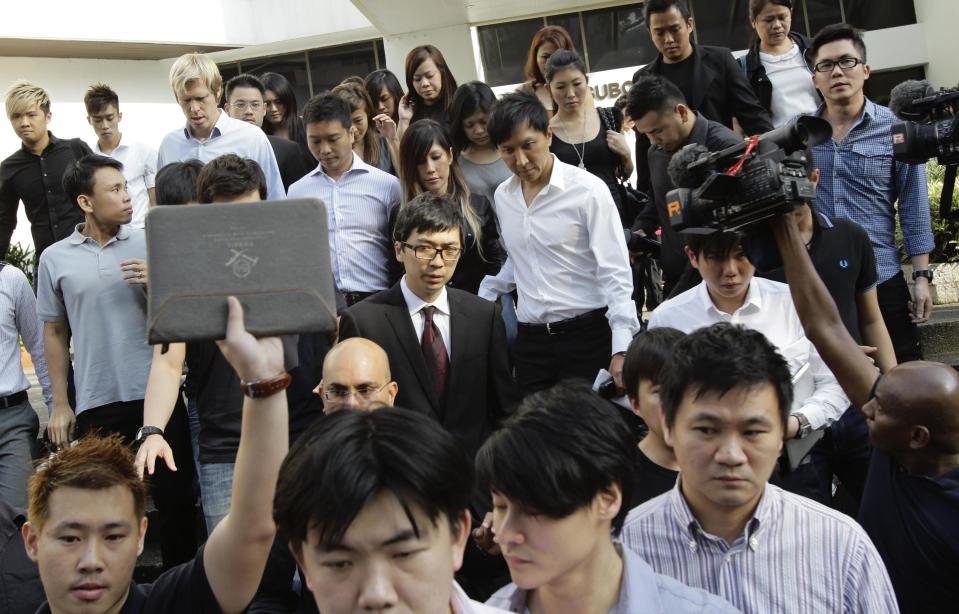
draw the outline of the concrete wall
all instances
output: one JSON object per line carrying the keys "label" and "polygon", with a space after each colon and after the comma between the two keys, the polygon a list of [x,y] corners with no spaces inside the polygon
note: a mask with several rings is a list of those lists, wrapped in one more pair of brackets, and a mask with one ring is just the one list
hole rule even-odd
{"label": "concrete wall", "polygon": [[920,44],[925,49],[928,63],[926,74],[929,81],[934,87],[956,87],[959,82],[959,37],[956,33],[956,27],[959,22],[956,18],[956,12],[959,5],[955,0],[915,0],[917,19],[924,28],[923,38]]}
{"label": "concrete wall", "polygon": [[384,38],[384,46],[387,68],[395,73],[405,87],[405,57],[411,49],[420,45],[431,44],[440,49],[458,83],[463,83],[477,79],[477,64],[469,24],[460,25],[408,33]]}

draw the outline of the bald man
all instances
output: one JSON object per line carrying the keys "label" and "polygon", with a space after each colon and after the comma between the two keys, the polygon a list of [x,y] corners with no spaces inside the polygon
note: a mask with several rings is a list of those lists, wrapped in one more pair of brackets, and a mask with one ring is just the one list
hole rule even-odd
{"label": "bald man", "polygon": [[381,406],[393,406],[398,390],[398,384],[392,380],[388,357],[384,350],[374,342],[364,338],[355,337],[339,342],[327,354],[323,362],[322,381],[313,391],[322,397],[326,414],[345,408],[374,409]]}
{"label": "bald man", "polygon": [[872,362],[859,349],[841,321],[839,312],[813,266],[793,215],[780,217],[773,225],[794,302],[805,331],[855,406],[860,407],[869,427],[874,449],[861,503],[859,519],[885,561],[902,613],[954,611],[959,598],[959,468],[959,376],[954,369],[941,363],[911,362],[899,365],[880,378]]}

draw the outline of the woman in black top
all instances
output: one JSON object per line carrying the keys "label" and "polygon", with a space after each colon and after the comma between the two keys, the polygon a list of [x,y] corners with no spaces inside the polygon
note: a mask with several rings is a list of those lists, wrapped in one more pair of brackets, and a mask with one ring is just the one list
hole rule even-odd
{"label": "woman in black top", "polygon": [[300,146],[306,168],[316,168],[317,162],[307,146],[305,130],[299,115],[297,100],[292,85],[285,77],[277,73],[267,72],[259,76],[265,88],[264,99],[265,113],[262,129],[267,134],[295,142]]}
{"label": "woman in black top", "polygon": [[450,196],[460,203],[465,224],[461,230],[463,251],[449,285],[474,294],[478,292],[480,283],[486,275],[496,275],[505,260],[505,254],[500,246],[494,213],[488,200],[478,195],[471,195],[462,176],[454,155],[451,141],[447,133],[437,121],[427,119],[414,122],[402,137],[400,148],[400,174],[404,195],[404,205],[419,194],[428,191],[439,196]]}
{"label": "woman in black top", "polygon": [[586,170],[600,178],[607,184],[618,210],[623,211],[618,183],[619,178],[628,179],[633,167],[631,155],[624,136],[618,129],[621,119],[614,110],[599,110],[595,107],[592,94],[588,84],[585,65],[577,54],[564,50],[559,50],[551,56],[546,67],[545,76],[552,96],[559,109],[550,121],[553,134],[550,150],[561,161]]}
{"label": "woman in black top", "polygon": [[401,99],[399,109],[399,132],[401,136],[409,125],[421,119],[431,119],[437,121],[447,130],[449,125],[448,109],[457,85],[456,81],[449,69],[440,50],[431,45],[424,45],[415,48],[408,53],[405,63],[405,70],[408,93]]}
{"label": "woman in black top", "polygon": [[375,106],[374,111],[374,117],[383,114],[388,115],[397,125],[399,121],[398,110],[399,104],[404,95],[401,84],[394,73],[386,69],[380,69],[370,73],[365,80],[365,85],[369,95]]}

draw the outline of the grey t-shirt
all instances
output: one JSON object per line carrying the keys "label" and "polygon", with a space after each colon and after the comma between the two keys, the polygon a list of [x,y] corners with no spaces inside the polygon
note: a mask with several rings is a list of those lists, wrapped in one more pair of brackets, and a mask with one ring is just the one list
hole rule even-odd
{"label": "grey t-shirt", "polygon": [[466,181],[471,194],[477,194],[486,198],[491,205],[494,201],[493,197],[497,187],[513,175],[504,161],[500,159],[488,164],[477,164],[460,155],[458,160],[462,173]]}
{"label": "grey t-shirt", "polygon": [[152,348],[146,341],[147,294],[145,285],[127,283],[122,278],[120,264],[122,260],[147,257],[144,230],[121,226],[117,235],[103,246],[82,234],[81,223],[71,236],[50,246],[40,257],[37,308],[40,319],[45,322],[69,322],[73,339],[76,392],[76,413],[110,403],[143,399],[152,356]]}

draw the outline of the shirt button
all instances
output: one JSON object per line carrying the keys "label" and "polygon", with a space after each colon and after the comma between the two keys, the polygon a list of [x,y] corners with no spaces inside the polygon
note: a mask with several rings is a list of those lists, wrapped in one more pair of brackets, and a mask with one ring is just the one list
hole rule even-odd
{"label": "shirt button", "polygon": [[758,539],[754,537],[749,540],[749,544],[751,548],[755,550],[758,546]]}
{"label": "shirt button", "polygon": [[724,562],[727,563],[728,563],[731,561],[731,557],[730,555],[726,555],[724,558]]}

